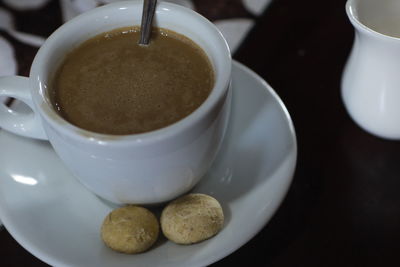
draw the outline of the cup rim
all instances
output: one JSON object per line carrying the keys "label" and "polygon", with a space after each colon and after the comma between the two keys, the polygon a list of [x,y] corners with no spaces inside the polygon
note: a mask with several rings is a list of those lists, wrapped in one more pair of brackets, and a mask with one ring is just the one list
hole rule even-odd
{"label": "cup rim", "polygon": [[172,137],[191,128],[195,124],[207,115],[213,108],[216,105],[226,96],[230,81],[231,71],[231,55],[227,42],[217,27],[202,15],[188,8],[175,4],[167,2],[159,2],[156,8],[156,12],[176,12],[193,16],[195,20],[201,21],[205,26],[214,32],[218,39],[218,49],[224,52],[221,55],[221,61],[225,68],[219,68],[220,74],[216,78],[214,86],[206,100],[197,109],[187,116],[172,124],[162,128],[143,133],[124,135],[114,135],[98,133],[86,130],[78,127],[67,121],[56,112],[50,103],[46,99],[45,92],[48,85],[42,80],[43,72],[43,67],[38,63],[43,63],[50,55],[47,50],[56,40],[60,36],[66,31],[88,17],[95,17],[103,12],[117,9],[142,8],[142,1],[136,0],[134,1],[119,1],[95,8],[81,14],[60,26],[57,30],[53,32],[41,47],[33,61],[30,73],[32,99],[36,108],[39,112],[41,116],[47,123],[67,137],[79,142],[88,143],[97,143],[105,146],[110,145],[124,146],[128,143],[134,143],[140,146],[146,145],[164,140]]}
{"label": "cup rim", "polygon": [[389,41],[398,42],[400,41],[400,37],[396,37],[384,34],[372,29],[361,22],[358,17],[358,14],[355,7],[357,0],[347,0],[345,7],[346,11],[346,13],[350,21],[356,29],[358,29],[364,33],[365,33],[372,37],[379,38],[383,40]]}

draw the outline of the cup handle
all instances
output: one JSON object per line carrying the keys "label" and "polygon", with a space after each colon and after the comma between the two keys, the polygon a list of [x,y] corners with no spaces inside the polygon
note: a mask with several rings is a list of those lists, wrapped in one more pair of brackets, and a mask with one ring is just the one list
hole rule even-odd
{"label": "cup handle", "polygon": [[23,112],[19,112],[5,105],[4,101],[0,101],[0,128],[18,135],[37,139],[48,140],[47,136],[44,131],[41,121],[33,105],[29,87],[30,87],[29,80],[27,77],[17,76],[4,76],[0,78],[0,99],[7,97],[14,98],[26,104],[32,111],[27,113]]}

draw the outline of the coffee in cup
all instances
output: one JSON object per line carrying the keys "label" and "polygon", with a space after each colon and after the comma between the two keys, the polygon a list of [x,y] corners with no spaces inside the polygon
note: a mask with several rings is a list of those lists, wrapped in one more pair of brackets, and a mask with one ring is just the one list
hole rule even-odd
{"label": "coffee in cup", "polygon": [[181,34],[162,28],[157,28],[153,30],[151,42],[147,45],[139,45],[140,26],[118,28],[98,35],[84,42],[67,55],[56,74],[52,87],[53,103],[62,117],[79,128],[103,134],[124,135],[142,133],[162,128],[174,123],[187,116],[200,106],[208,96],[214,84],[214,75],[212,66],[205,52],[193,41]]}

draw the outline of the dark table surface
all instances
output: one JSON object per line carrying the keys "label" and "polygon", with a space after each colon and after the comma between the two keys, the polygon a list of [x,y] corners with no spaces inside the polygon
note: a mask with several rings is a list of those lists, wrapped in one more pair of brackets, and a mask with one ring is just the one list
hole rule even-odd
{"label": "dark table surface", "polygon": [[[400,266],[400,143],[377,138],[360,129],[350,118],[344,108],[340,95],[340,83],[342,71],[353,42],[353,29],[345,15],[345,0],[326,1],[310,0],[276,0],[259,16],[252,18],[257,22],[232,57],[248,66],[265,79],[277,92],[287,107],[295,125],[298,143],[298,162],[293,182],[285,199],[275,215],[258,235],[234,253],[214,264],[214,266],[239,266],[245,264],[255,266]],[[2,266],[47,266],[24,249],[3,229],[0,233],[0,257]],[[19,73],[26,74],[29,67],[20,65]],[[211,5],[213,1],[204,1]],[[232,5],[240,1],[231,1]]]}

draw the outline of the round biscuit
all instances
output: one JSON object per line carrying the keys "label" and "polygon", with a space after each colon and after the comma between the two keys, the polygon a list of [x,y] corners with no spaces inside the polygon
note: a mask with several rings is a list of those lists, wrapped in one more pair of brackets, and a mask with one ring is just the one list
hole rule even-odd
{"label": "round biscuit", "polygon": [[181,197],[173,201],[166,206],[162,212],[161,217],[161,228],[164,235],[170,240],[179,244],[191,244],[199,242],[209,238],[217,234],[222,229],[224,221],[224,216],[222,208],[219,202],[214,198],[205,194],[193,193]]}
{"label": "round biscuit", "polygon": [[106,216],[101,227],[101,237],[105,244],[112,249],[124,253],[133,254],[143,252],[149,249],[157,240],[159,232],[159,224],[154,214],[148,210],[142,207],[132,205],[128,205],[114,210]]}

